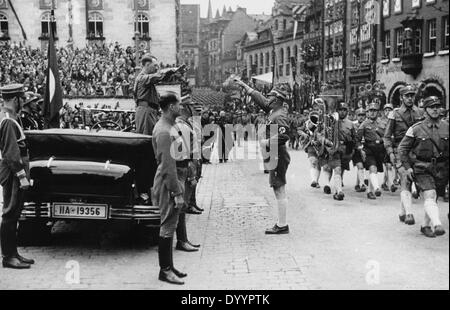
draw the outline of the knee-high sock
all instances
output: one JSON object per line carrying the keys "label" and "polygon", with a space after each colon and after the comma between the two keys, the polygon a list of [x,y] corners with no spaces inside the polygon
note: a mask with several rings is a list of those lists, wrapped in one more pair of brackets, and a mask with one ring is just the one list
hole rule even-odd
{"label": "knee-high sock", "polygon": [[287,215],[288,199],[280,199],[277,201],[278,205],[278,224],[277,222],[278,227],[283,227],[287,226]]}
{"label": "knee-high sock", "polygon": [[320,175],[320,170],[319,170],[316,168],[312,167],[310,170],[310,173],[312,182],[318,182]]}
{"label": "knee-high sock", "polygon": [[357,186],[358,185],[362,186],[364,183],[365,177],[365,173],[364,169],[358,169],[357,173],[358,179],[357,177],[358,182]]}
{"label": "knee-high sock", "polygon": [[442,224],[439,217],[439,211],[438,206],[435,200],[433,199],[426,199],[424,204],[426,213],[430,219],[433,226],[434,227],[441,225],[443,225]]}
{"label": "knee-high sock", "polygon": [[335,173],[334,176],[334,182],[335,188],[337,193],[341,193],[342,191],[342,179],[341,174],[337,173]]}
{"label": "knee-high sock", "polygon": [[395,173],[394,169],[390,168],[392,169],[387,170],[388,182],[386,183],[390,186],[392,186],[394,182],[395,178]]}
{"label": "knee-high sock", "polygon": [[430,218],[427,213],[426,211],[425,213],[424,219],[424,223],[423,227],[431,227],[432,225],[431,219]]}
{"label": "knee-high sock", "polygon": [[372,190],[374,191],[379,189],[380,188],[379,184],[378,175],[375,173],[371,173],[370,176],[370,182],[372,186]]}
{"label": "knee-high sock", "polygon": [[411,192],[407,191],[402,191],[401,194],[402,215],[408,215],[412,214],[412,196]]}
{"label": "knee-high sock", "polygon": [[332,176],[332,172],[325,170],[324,172],[325,178],[325,182],[327,186],[330,186],[330,184]]}

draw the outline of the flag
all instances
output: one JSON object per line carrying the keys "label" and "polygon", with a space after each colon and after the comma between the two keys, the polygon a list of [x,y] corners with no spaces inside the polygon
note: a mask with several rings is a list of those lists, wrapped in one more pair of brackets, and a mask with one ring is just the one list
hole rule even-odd
{"label": "flag", "polygon": [[62,87],[61,86],[59,74],[57,58],[54,40],[53,26],[49,35],[48,50],[48,65],[46,75],[46,81],[43,110],[46,128],[59,128],[59,112],[63,105]]}
{"label": "flag", "polygon": [[9,6],[10,6],[17,21],[21,30],[22,34],[23,37],[26,42],[27,40],[27,36],[21,22],[13,5],[11,2],[11,0],[8,0]]}
{"label": "flag", "polygon": [[299,22],[305,22],[305,15],[307,8],[307,6],[303,5],[298,5],[293,7],[292,12],[294,20],[294,30],[293,39],[295,40],[296,38],[298,27]]}

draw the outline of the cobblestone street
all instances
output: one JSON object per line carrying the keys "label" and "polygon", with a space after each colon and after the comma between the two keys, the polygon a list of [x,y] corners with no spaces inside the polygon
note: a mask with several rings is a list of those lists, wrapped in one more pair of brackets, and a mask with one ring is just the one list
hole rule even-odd
{"label": "cobblestone street", "polygon": [[[157,280],[159,270],[157,247],[146,243],[131,245],[111,231],[106,242],[97,242],[90,225],[72,230],[64,225],[57,229],[51,246],[22,248],[23,255],[36,258],[37,264],[27,271],[0,270],[0,289],[199,289],[294,289],[298,290],[317,289],[449,289],[449,236],[429,240],[419,233],[423,213],[421,200],[415,202],[414,209],[418,224],[410,228],[398,222],[399,194],[386,194],[377,201],[368,201],[364,195],[353,192],[355,172],[348,173],[345,178],[346,201],[338,203],[318,190],[309,188],[309,166],[305,152],[291,151],[292,160],[288,182],[290,235],[278,236],[265,236],[264,231],[275,223],[276,205],[272,192],[268,186],[267,176],[262,173],[259,160],[249,159],[205,166],[198,197],[199,205],[206,210],[202,216],[188,216],[188,234],[192,242],[202,244],[201,251],[193,254],[174,251],[175,266],[189,274],[185,287],[168,286]],[[70,284],[66,279],[75,264],[80,266],[80,284]],[[447,206],[441,208],[441,217],[448,233]],[[375,269],[375,281],[365,281]],[[238,148],[237,152],[243,152],[244,148]]]}

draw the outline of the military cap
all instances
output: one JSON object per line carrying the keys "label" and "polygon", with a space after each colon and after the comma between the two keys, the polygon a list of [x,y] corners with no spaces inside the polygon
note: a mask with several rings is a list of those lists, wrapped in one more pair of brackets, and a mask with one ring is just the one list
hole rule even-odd
{"label": "military cap", "polygon": [[22,84],[11,84],[0,88],[0,93],[1,93],[3,98],[8,97],[20,96],[24,97],[25,96],[24,89],[24,85]]}
{"label": "military cap", "polygon": [[394,110],[394,106],[391,104],[386,104],[383,109],[384,110],[389,109]]}
{"label": "military cap", "polygon": [[356,115],[366,115],[366,110],[365,110],[362,108],[356,110]]}
{"label": "military cap", "polygon": [[32,92],[28,92],[26,93],[25,94],[25,103],[23,105],[25,106],[31,103],[40,101],[42,97]]}
{"label": "military cap", "polygon": [[416,87],[410,84],[409,84],[401,88],[400,92],[401,96],[403,96],[409,94],[417,94],[417,90]]}
{"label": "military cap", "polygon": [[374,110],[380,111],[378,110],[380,109],[378,104],[373,102],[367,105],[367,111]]}
{"label": "military cap", "polygon": [[423,103],[423,109],[435,106],[442,106],[442,104],[439,98],[435,96],[430,96],[425,99]]}
{"label": "military cap", "polygon": [[143,63],[147,61],[152,61],[156,60],[156,57],[148,53],[146,54],[142,57],[141,62]]}
{"label": "military cap", "polygon": [[283,100],[287,100],[288,96],[287,90],[283,87],[279,86],[275,86],[268,95],[269,96],[275,96]]}
{"label": "military cap", "polygon": [[342,102],[338,102],[337,106],[337,110],[347,110],[349,109],[348,104],[344,101],[340,101]]}

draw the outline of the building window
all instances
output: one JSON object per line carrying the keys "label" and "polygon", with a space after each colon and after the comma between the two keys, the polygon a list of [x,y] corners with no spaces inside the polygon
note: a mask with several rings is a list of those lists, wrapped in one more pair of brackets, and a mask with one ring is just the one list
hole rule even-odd
{"label": "building window", "polygon": [[390,58],[391,52],[391,33],[390,31],[386,31],[384,35],[384,58]]}
{"label": "building window", "polygon": [[291,58],[291,48],[289,47],[287,47],[287,56],[286,60],[287,58],[287,63],[289,63]]}
{"label": "building window", "polygon": [[278,31],[279,29],[279,27],[278,20],[275,20],[274,24],[275,22],[275,30]]}
{"label": "building window", "polygon": [[394,54],[395,57],[401,57],[403,50],[403,28],[397,28],[395,31],[395,36],[396,44]]}
{"label": "building window", "polygon": [[286,30],[287,28],[287,21],[285,18],[283,21],[283,30]]}
{"label": "building window", "polygon": [[449,16],[447,15],[442,18],[442,25],[443,29],[442,34],[443,32],[442,45],[442,49],[447,50],[449,49]]}
{"label": "building window", "polygon": [[55,37],[57,33],[57,28],[56,21],[52,21],[52,17],[50,12],[46,12],[42,15],[41,20],[41,34],[43,38],[48,38],[50,34],[50,30],[52,26],[53,26]]}
{"label": "building window", "polygon": [[[142,37],[148,38],[149,36],[149,19],[147,15],[143,14],[139,14],[137,17],[135,29],[135,30],[140,33],[138,34]],[[215,41],[213,43],[215,46]]]}
{"label": "building window", "polygon": [[268,68],[270,65],[270,55],[268,51],[265,56],[266,60],[266,67]]}
{"label": "building window", "polygon": [[280,64],[284,64],[284,50],[282,47],[280,50],[280,57],[279,55]]}
{"label": "building window", "polygon": [[103,16],[96,12],[94,12],[89,14],[88,31],[88,37],[91,38],[102,38],[103,36]]}
{"label": "building window", "polygon": [[8,19],[6,15],[2,14],[0,14],[0,39],[4,38],[8,38],[9,36],[9,30]]}
{"label": "building window", "polygon": [[295,58],[296,61],[298,61],[298,48],[296,44],[293,49],[293,54]]}
{"label": "building window", "polygon": [[372,49],[368,48],[366,49],[364,49],[363,54],[363,60],[365,64],[370,64],[371,62]]}
{"label": "building window", "polygon": [[262,52],[260,55],[260,64],[261,70],[264,66],[264,57]]}
{"label": "building window", "polygon": [[288,64],[290,63],[286,64],[286,76],[290,76],[291,73],[290,64]]}
{"label": "building window", "polygon": [[436,52],[436,44],[437,40],[436,31],[436,19],[432,19],[427,22],[428,41],[427,48],[427,52]]}
{"label": "building window", "polygon": [[419,27],[418,29],[415,29],[415,38],[414,45],[415,53],[418,54],[422,53],[422,31]]}

